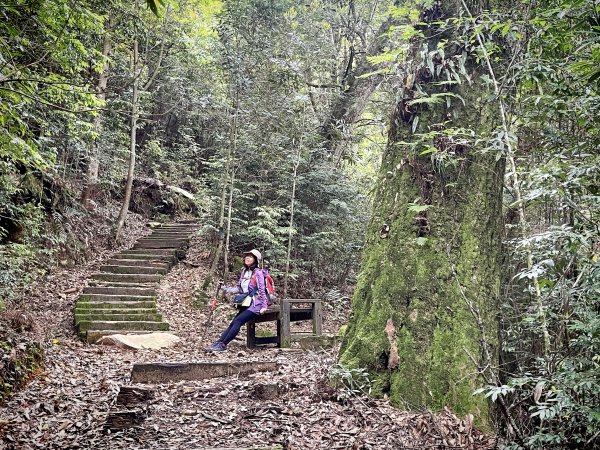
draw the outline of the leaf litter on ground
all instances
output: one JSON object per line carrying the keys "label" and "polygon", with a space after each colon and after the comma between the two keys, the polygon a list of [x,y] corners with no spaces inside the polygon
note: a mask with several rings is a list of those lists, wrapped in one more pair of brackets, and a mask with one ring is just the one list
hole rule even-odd
{"label": "leaf litter on ground", "polygon": [[[15,393],[0,407],[0,449],[170,449],[235,448],[279,445],[288,450],[337,449],[490,449],[495,447],[495,439],[477,431],[473,426],[471,417],[459,418],[447,410],[434,414],[427,412],[405,412],[391,406],[387,400],[370,398],[362,394],[343,395],[328,383],[329,369],[335,365],[337,349],[307,353],[298,349],[282,350],[272,347],[246,349],[243,331],[224,354],[208,354],[203,351],[227,325],[235,312],[223,299],[219,305],[205,339],[201,341],[209,308],[195,306],[195,294],[202,284],[207,273],[208,257],[207,246],[201,237],[194,237],[186,258],[187,264],[179,264],[163,279],[158,290],[159,309],[170,324],[172,332],[183,339],[173,348],[135,351],[84,343],[77,338],[73,323],[74,302],[90,274],[115,251],[104,251],[84,267],[56,273],[31,289],[26,303],[38,327],[36,337],[43,342],[46,354],[45,370],[34,378],[26,387]],[[139,426],[113,433],[104,431],[104,423],[110,410],[114,408],[119,386],[128,384],[132,364],[142,362],[234,361],[277,361],[281,368],[276,372],[153,385],[154,396],[146,406],[146,420]],[[131,246],[135,240],[149,232],[138,219],[130,228],[126,245]],[[337,313],[335,319],[324,317],[324,332],[336,333],[342,323]]]}

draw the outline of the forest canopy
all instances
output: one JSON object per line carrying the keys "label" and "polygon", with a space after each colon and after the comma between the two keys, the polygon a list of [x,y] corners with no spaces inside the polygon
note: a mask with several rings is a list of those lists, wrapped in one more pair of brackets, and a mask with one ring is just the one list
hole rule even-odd
{"label": "forest canopy", "polygon": [[[330,299],[335,308],[352,310],[340,352],[340,364],[369,374],[373,394],[389,398],[397,407],[441,409],[447,406],[461,415],[474,414],[479,424],[502,435],[505,448],[597,448],[600,424],[600,262],[600,4],[591,0],[549,0],[533,2],[330,0],[134,0],[11,0],[0,6],[0,309],[27,308],[23,287],[61,267],[73,266],[122,238],[128,211],[162,222],[183,214],[199,220],[209,253],[211,281],[236,269],[231,258],[253,247],[263,250],[285,296],[309,295]],[[103,243],[94,245],[102,228]]]}

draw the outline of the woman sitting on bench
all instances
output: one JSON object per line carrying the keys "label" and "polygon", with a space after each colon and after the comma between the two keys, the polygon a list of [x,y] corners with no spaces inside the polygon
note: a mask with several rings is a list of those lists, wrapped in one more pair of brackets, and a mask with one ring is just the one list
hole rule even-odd
{"label": "woman sitting on bench", "polygon": [[265,289],[265,281],[263,272],[257,269],[262,256],[258,250],[254,249],[244,254],[244,266],[241,272],[238,285],[234,287],[224,287],[225,291],[231,294],[235,294],[241,298],[247,298],[245,303],[237,305],[239,311],[230,324],[227,329],[223,332],[218,340],[204,350],[208,352],[221,352],[227,350],[227,345],[233,340],[240,330],[240,327],[258,315],[264,314],[268,307],[268,302]]}

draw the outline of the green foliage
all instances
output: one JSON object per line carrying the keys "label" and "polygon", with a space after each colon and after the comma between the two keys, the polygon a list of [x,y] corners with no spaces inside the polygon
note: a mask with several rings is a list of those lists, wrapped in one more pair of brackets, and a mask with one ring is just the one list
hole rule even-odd
{"label": "green foliage", "polygon": [[160,7],[165,5],[165,0],[146,0],[147,5],[154,14],[158,16],[159,14],[159,9]]}
{"label": "green foliage", "polygon": [[[600,157],[598,150],[600,143],[600,97],[596,80],[600,34],[595,28],[600,9],[591,2],[564,1],[543,2],[523,11],[524,17],[512,12],[511,17],[487,16],[479,24],[486,32],[486,39],[498,43],[515,42],[529,36],[526,51],[514,58],[514,70],[505,82],[514,84],[517,96],[506,99],[512,106],[515,119],[515,141],[521,150],[518,168],[527,222],[532,225],[521,238],[515,236],[515,224],[508,222],[506,249],[511,253],[511,267],[505,289],[507,294],[502,305],[503,347],[502,385],[482,390],[493,400],[506,402],[522,439],[509,432],[506,448],[544,449],[557,448],[596,448],[598,444],[600,390],[598,354],[600,350],[600,303],[598,254],[600,211]],[[550,336],[550,349],[544,350],[541,345],[543,320]],[[524,264],[529,258],[534,262],[530,269]],[[521,204],[512,203],[510,207],[515,208]],[[537,295],[543,311],[537,305]]]}
{"label": "green foliage", "polygon": [[372,383],[370,379],[369,374],[364,368],[348,368],[340,364],[336,364],[328,369],[328,377],[330,382],[337,390],[337,400],[345,403],[354,397],[370,394]]}
{"label": "green foliage", "polygon": [[101,33],[101,18],[91,10],[89,2],[67,3],[60,1],[32,2],[18,1],[2,10],[3,19],[0,23],[0,42],[2,46],[0,57],[3,62],[0,71],[0,155],[7,170],[13,171],[22,165],[38,169],[46,169],[56,161],[55,138],[68,131],[75,137],[86,134],[86,123],[75,114],[99,106],[85,81],[84,70],[99,70],[98,52],[90,45],[94,33]]}
{"label": "green foliage", "polygon": [[6,336],[0,336],[0,401],[6,398],[13,390],[26,382],[30,377],[43,368],[43,348],[39,343],[23,342],[21,340]]}

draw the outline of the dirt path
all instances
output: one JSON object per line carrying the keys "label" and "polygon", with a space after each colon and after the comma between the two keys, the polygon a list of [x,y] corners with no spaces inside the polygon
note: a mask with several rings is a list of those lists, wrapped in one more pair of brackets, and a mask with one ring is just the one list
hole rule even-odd
{"label": "dirt path", "polygon": [[[86,277],[101,263],[100,259],[76,271],[57,274],[46,283],[34,310],[46,351],[46,370],[0,407],[0,448],[17,449],[198,449],[216,447],[282,446],[287,449],[352,449],[493,448],[493,441],[472,429],[470,423],[459,420],[448,412],[436,415],[404,413],[391,407],[386,401],[348,395],[348,391],[332,389],[326,382],[328,372],[335,364],[336,349],[319,353],[267,348],[249,351],[241,339],[233,342],[226,354],[208,355],[201,350],[226,326],[233,311],[227,304],[218,307],[214,323],[204,342],[199,342],[206,310],[193,307],[193,292],[203,282],[205,257],[200,240],[195,240],[186,261],[173,269],[162,282],[159,291],[159,307],[174,333],[183,339],[177,347],[155,351],[131,351],[83,343],[76,337],[73,322],[73,305],[78,293],[63,294],[71,287],[83,287]],[[119,386],[127,384],[132,363],[158,361],[209,361],[213,360],[275,360],[281,365],[278,372],[192,382],[188,381],[154,386],[155,396],[149,405],[147,418],[140,427],[112,434],[102,431],[106,415],[114,403]],[[336,332],[340,324],[336,321],[324,320],[325,332]],[[271,398],[259,386],[274,385],[277,396]]]}

